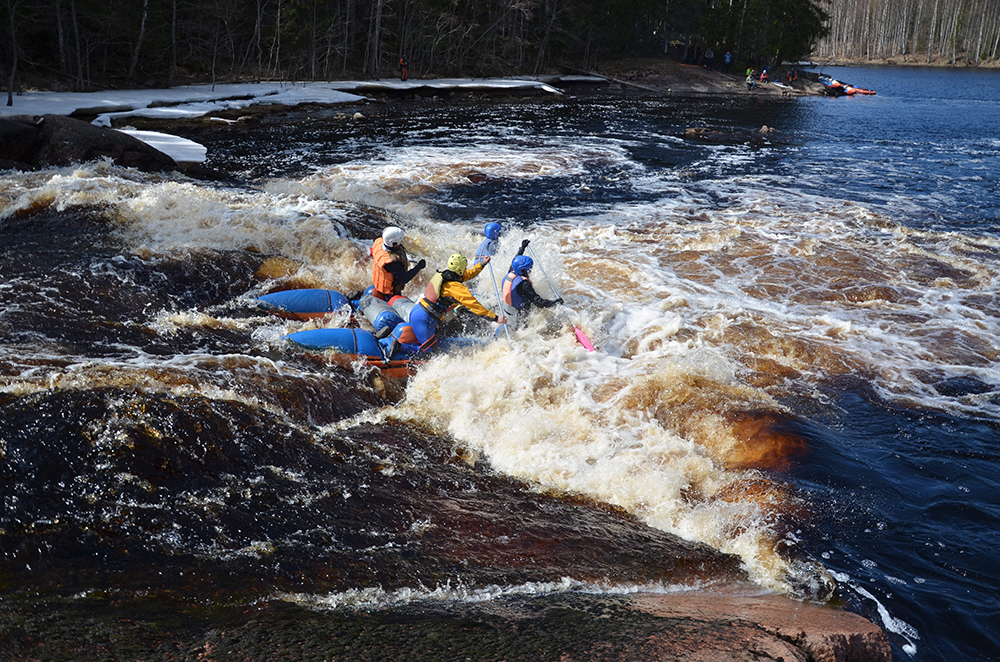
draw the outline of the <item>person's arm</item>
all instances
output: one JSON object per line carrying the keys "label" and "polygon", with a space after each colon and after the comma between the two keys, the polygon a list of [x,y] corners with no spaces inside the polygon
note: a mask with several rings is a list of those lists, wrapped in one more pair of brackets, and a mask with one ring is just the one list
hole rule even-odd
{"label": "person's arm", "polygon": [[497,315],[482,305],[463,284],[454,281],[450,281],[445,283],[442,289],[442,296],[448,296],[456,300],[458,304],[463,306],[476,315],[482,316],[494,321],[498,319]]}
{"label": "person's arm", "polygon": [[467,268],[462,277],[462,282],[467,281],[479,275],[490,261],[489,259],[485,259],[485,261],[475,264],[471,267]]}
{"label": "person's arm", "polygon": [[530,239],[524,239],[521,244],[516,256],[520,256],[523,255],[530,242]]}
{"label": "person's arm", "polygon": [[562,303],[562,299],[548,300],[541,297],[536,293],[531,282],[525,279],[520,282],[517,287],[517,292],[524,301],[529,304],[545,308],[554,306]]}
{"label": "person's arm", "polygon": [[414,267],[407,272],[406,267],[403,263],[394,261],[387,263],[384,269],[394,277],[394,282],[401,288],[416,276],[426,265],[425,261],[422,258]]}

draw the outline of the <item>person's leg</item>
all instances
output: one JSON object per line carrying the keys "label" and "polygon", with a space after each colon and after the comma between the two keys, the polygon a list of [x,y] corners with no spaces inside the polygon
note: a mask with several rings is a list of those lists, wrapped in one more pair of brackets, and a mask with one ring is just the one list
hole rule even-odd
{"label": "person's leg", "polygon": [[420,353],[420,344],[417,340],[416,336],[411,325],[406,323],[402,323],[397,326],[388,337],[379,340],[379,344],[383,349],[386,355],[389,359],[408,357]]}
{"label": "person's leg", "polygon": [[412,329],[416,341],[421,351],[428,351],[433,345],[436,339],[435,335],[436,331],[437,320],[430,315],[423,306],[418,303],[411,311],[409,317],[409,325]]}

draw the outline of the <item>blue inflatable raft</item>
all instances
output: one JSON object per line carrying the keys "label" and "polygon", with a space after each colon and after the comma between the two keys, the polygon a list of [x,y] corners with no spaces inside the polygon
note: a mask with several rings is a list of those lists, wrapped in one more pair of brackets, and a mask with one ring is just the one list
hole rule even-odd
{"label": "blue inflatable raft", "polygon": [[351,310],[351,303],[345,295],[337,291],[325,289],[297,289],[276,292],[265,295],[256,299],[260,307],[271,313],[284,318],[305,321],[337,312],[346,308]]}

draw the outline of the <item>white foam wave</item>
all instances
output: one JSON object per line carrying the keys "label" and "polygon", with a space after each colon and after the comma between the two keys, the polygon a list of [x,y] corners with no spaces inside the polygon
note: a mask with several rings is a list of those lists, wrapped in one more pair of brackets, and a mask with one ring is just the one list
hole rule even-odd
{"label": "white foam wave", "polygon": [[558,582],[527,582],[522,584],[501,586],[469,587],[457,581],[454,585],[450,582],[431,588],[422,585],[415,588],[403,588],[387,591],[379,587],[355,589],[323,595],[294,593],[279,593],[274,598],[315,609],[330,610],[377,610],[397,608],[416,603],[473,604],[487,603],[510,597],[531,597],[572,593],[607,595],[629,595],[639,593],[674,593],[696,590],[698,586],[657,584],[635,585],[616,585],[585,582],[565,577]]}
{"label": "white foam wave", "polygon": [[[994,339],[1000,335],[997,238],[912,230],[862,205],[786,190],[765,178],[690,183],[682,171],[658,177],[635,175],[633,182],[647,194],[645,202],[580,208],[582,214],[507,233],[495,262],[503,271],[523,237],[530,238],[537,257],[569,307],[558,313],[540,311],[514,334],[514,352],[502,344],[433,359],[411,381],[404,404],[390,414],[444,432],[487,456],[498,469],[536,484],[620,505],[654,526],[739,556],[754,579],[767,587],[786,588],[798,567],[776,552],[781,510],[754,498],[730,498],[736,484],[749,476],[732,458],[742,446],[728,415],[748,411],[783,413],[779,399],[790,394],[812,394],[825,379],[854,374],[870,379],[884,396],[900,403],[1000,419],[1000,365]],[[180,178],[141,176],[101,163],[69,169],[4,177],[13,184],[0,200],[0,219],[36,206],[100,205],[112,209],[132,250],[145,256],[204,249],[250,249],[291,259],[296,275],[344,292],[362,288],[368,282],[367,241],[349,237],[341,222],[345,201],[383,206],[405,222],[410,256],[440,265],[455,249],[472,254],[482,236],[433,219],[424,203],[427,195],[472,183],[470,177],[533,178],[577,176],[595,164],[632,173],[634,166],[621,146],[566,142],[521,150],[497,145],[401,148],[389,159],[331,167],[299,180],[278,180],[255,192],[203,187]],[[952,377],[978,379],[988,393],[944,395],[936,384]],[[157,332],[169,333],[170,325],[212,323],[194,314],[157,321]],[[577,344],[570,329],[579,325],[602,351],[590,354]],[[470,283],[487,306],[496,309],[487,275]],[[274,332],[257,330],[255,340],[275,343]],[[534,274],[539,292],[549,296],[544,277]],[[741,157],[719,149],[720,159]]]}

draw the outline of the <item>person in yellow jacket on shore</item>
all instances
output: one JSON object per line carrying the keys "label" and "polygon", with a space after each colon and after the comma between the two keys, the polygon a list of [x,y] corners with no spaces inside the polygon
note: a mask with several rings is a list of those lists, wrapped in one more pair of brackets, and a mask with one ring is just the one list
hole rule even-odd
{"label": "person in yellow jacket on shore", "polygon": [[435,344],[437,325],[447,312],[460,305],[477,315],[496,322],[501,325],[506,323],[506,317],[492,312],[480,303],[463,283],[476,277],[489,262],[489,257],[469,269],[465,255],[455,253],[450,256],[445,269],[437,272],[431,279],[422,297],[410,312],[408,323],[398,325],[389,337],[382,340],[387,350],[387,356],[392,356],[401,348],[408,354],[427,352]]}
{"label": "person in yellow jacket on shore", "polygon": [[385,228],[381,237],[375,240],[369,251],[374,260],[372,271],[373,288],[372,295],[386,302],[394,296],[400,295],[404,286],[418,274],[426,265],[423,258],[410,270],[408,257],[402,243],[404,232],[401,228],[392,226]]}

